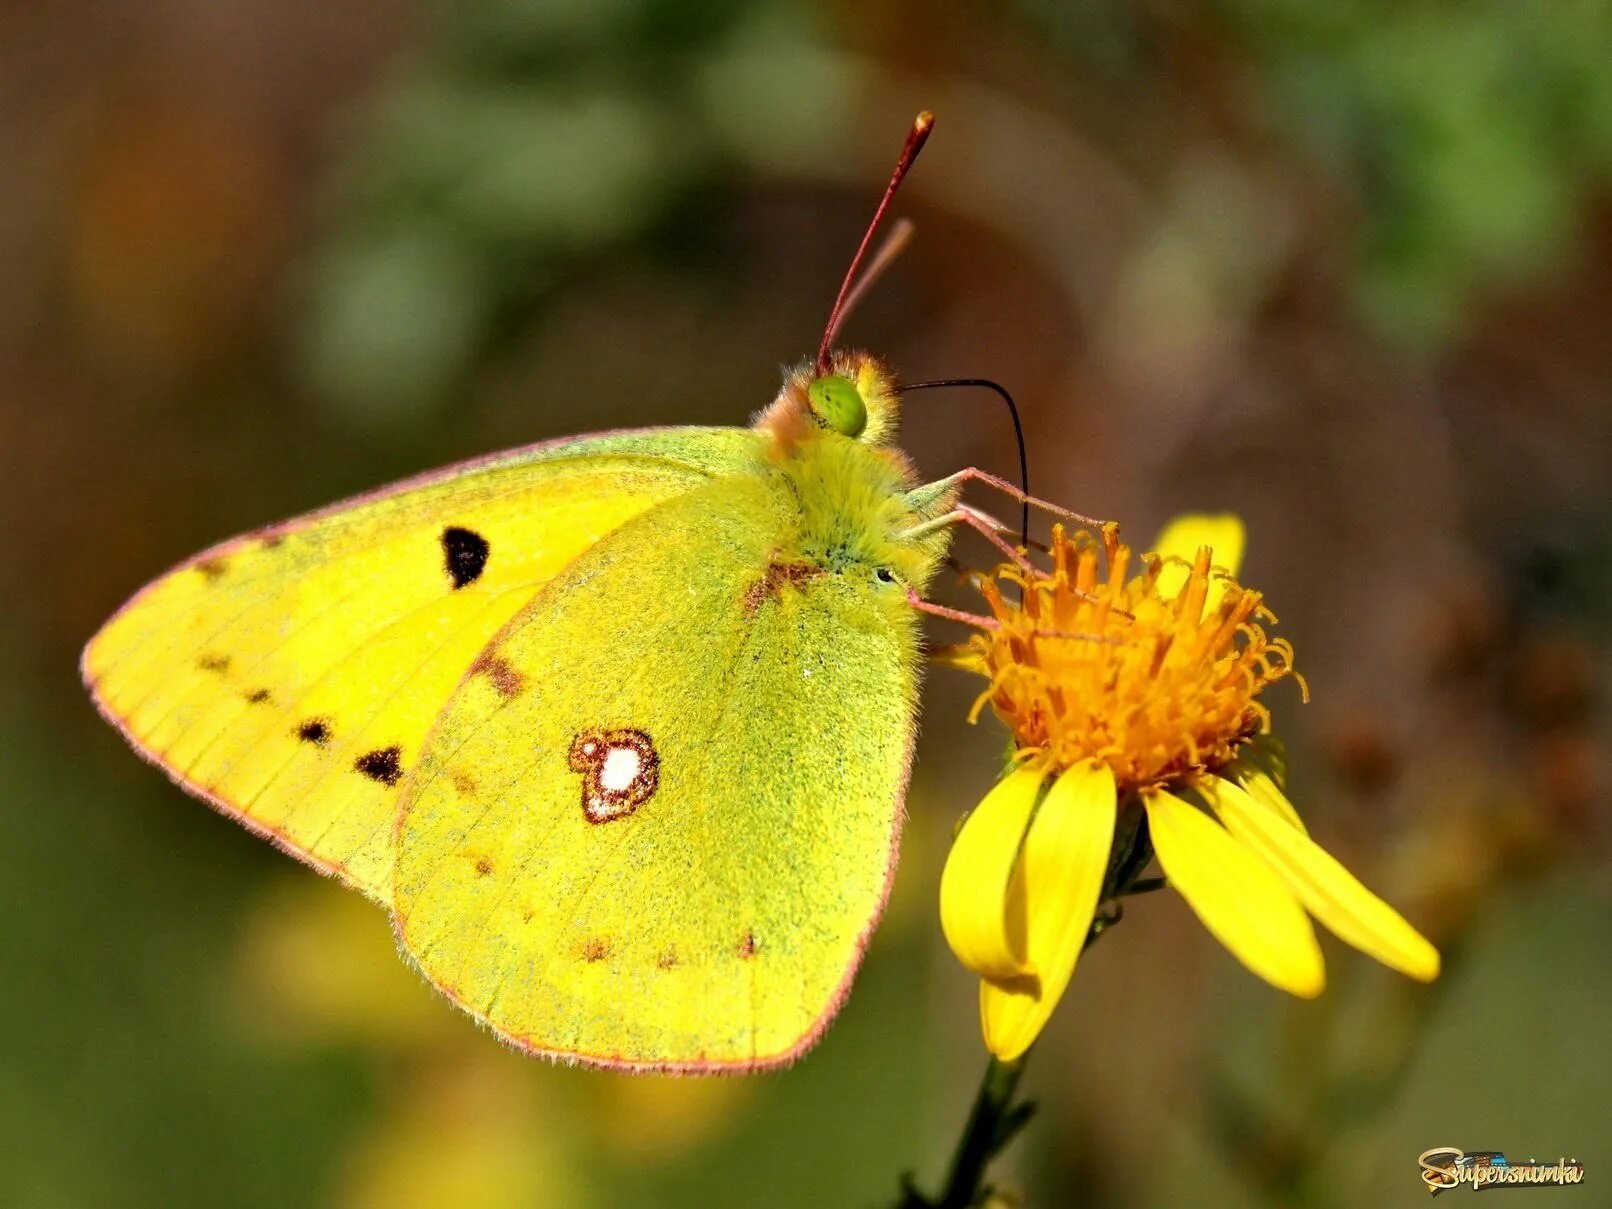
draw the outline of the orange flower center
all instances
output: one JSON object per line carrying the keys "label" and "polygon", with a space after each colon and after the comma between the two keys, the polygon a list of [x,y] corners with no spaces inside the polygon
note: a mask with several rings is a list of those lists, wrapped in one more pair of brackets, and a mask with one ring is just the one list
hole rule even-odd
{"label": "orange flower center", "polygon": [[[1013,732],[1019,749],[1063,769],[1089,757],[1109,766],[1122,792],[1224,767],[1251,737],[1268,729],[1269,712],[1256,698],[1269,684],[1293,674],[1291,644],[1268,636],[1263,626],[1276,623],[1258,593],[1239,586],[1230,574],[1212,565],[1212,551],[1203,547],[1192,564],[1144,554],[1137,574],[1126,578],[1134,557],[1111,526],[1098,539],[1082,530],[1070,538],[1059,526],[1053,532],[1051,573],[1005,565],[980,586],[999,625],[972,637],[973,666],[992,681],[970,717],[988,702]],[[1023,603],[1005,600],[999,582],[1019,585]]]}

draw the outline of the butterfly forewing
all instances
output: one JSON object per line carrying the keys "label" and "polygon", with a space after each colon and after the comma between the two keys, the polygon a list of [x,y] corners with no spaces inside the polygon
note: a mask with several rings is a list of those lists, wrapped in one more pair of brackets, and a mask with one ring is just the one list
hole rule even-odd
{"label": "butterfly forewing", "polygon": [[389,899],[391,832],[402,783],[430,727],[491,636],[548,581],[602,536],[647,508],[748,463],[754,456],[754,439],[743,430],[662,430],[563,442],[411,483],[219,546],[160,578],[127,604],[87,646],[83,669],[100,707],[140,751],[189,789],[327,871],[335,871],[382,902]]}

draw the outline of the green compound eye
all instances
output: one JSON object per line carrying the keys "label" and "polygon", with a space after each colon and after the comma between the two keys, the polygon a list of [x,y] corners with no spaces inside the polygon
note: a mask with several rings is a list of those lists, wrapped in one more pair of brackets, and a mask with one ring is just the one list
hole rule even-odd
{"label": "green compound eye", "polygon": [[855,385],[848,379],[839,375],[826,375],[813,381],[808,388],[808,397],[813,413],[824,426],[845,436],[854,438],[860,435],[866,426],[867,414],[864,402]]}

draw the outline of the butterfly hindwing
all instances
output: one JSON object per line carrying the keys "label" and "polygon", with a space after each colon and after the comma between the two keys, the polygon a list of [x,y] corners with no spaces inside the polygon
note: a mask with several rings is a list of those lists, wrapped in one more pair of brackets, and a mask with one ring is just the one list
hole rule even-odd
{"label": "butterfly hindwing", "polygon": [[916,637],[909,611],[878,599],[872,581],[778,560],[794,503],[778,482],[754,475],[716,481],[644,512],[592,546],[519,612],[482,656],[496,674],[469,677],[442,716],[408,781],[397,837],[394,907],[401,941],[437,986],[516,1045],[552,1055],[631,1068],[750,1069],[786,1062],[813,1041],[837,1006],[882,904],[894,851],[913,727]]}
{"label": "butterfly hindwing", "polygon": [[552,578],[601,537],[647,508],[751,465],[757,455],[754,435],[739,429],[661,429],[558,442],[415,480],[219,546],[178,567],[140,592],[89,642],[82,667],[100,708],[143,754],[189,790],[327,872],[332,870],[380,901],[389,900],[392,827],[402,779],[437,716],[490,638]]}

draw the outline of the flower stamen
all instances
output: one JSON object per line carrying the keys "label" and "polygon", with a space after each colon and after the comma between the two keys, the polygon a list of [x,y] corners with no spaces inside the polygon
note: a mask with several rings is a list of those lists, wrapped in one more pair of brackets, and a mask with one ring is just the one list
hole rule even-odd
{"label": "flower stamen", "polygon": [[[1018,747],[1042,753],[1054,768],[1067,768],[1089,758],[1110,767],[1121,790],[1146,788],[1191,774],[1214,772],[1232,762],[1238,748],[1269,726],[1269,713],[1256,698],[1273,682],[1294,676],[1292,644],[1268,635],[1262,597],[1213,564],[1210,548],[1203,547],[1192,560],[1154,555],[1142,557],[1139,571],[1130,573],[1136,557],[1113,526],[1068,534],[1061,525],[1053,528],[1050,572],[1027,572],[1015,563],[1004,564],[978,586],[990,612],[968,645],[989,685],[969,714],[976,719],[988,703],[1013,731]],[[1000,585],[1016,587],[1022,601],[1009,603]]]}

